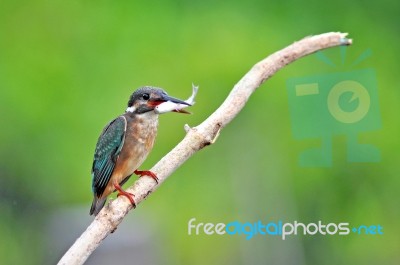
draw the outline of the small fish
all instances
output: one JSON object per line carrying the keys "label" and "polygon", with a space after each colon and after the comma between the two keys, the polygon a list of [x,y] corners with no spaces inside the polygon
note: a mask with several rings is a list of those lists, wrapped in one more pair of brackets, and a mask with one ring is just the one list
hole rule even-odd
{"label": "small fish", "polygon": [[176,112],[190,114],[190,113],[183,109],[186,107],[194,105],[195,103],[194,99],[197,94],[198,90],[199,87],[192,84],[192,95],[186,100],[185,101],[188,105],[177,103],[175,103],[171,101],[167,101],[156,106],[154,111],[159,114],[169,112],[171,111]]}

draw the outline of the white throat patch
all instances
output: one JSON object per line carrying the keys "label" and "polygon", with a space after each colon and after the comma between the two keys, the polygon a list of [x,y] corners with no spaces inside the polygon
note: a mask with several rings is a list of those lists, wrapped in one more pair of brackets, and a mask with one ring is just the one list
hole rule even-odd
{"label": "white throat patch", "polygon": [[129,107],[126,109],[126,112],[131,112],[132,113],[137,109],[133,106]]}

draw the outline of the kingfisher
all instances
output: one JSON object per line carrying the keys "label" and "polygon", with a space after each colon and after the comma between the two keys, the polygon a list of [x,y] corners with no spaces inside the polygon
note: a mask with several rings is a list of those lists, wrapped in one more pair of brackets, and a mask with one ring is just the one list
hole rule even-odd
{"label": "kingfisher", "polygon": [[[137,89],[130,97],[127,106],[126,112],[113,120],[106,125],[98,139],[95,150],[94,159],[92,167],[92,189],[94,196],[90,211],[90,215],[97,215],[104,206],[107,198],[113,191],[118,191],[118,196],[122,195],[128,198],[131,203],[135,207],[134,195],[123,190],[121,186],[134,174],[141,176],[149,176],[158,183],[158,177],[152,172],[146,170],[142,171],[138,169],[144,161],[153,147],[157,132],[158,126],[158,114],[154,109],[159,105],[165,102],[171,102],[190,106],[190,104],[182,100],[169,96],[164,90],[156,87],[147,86]],[[182,112],[178,110],[175,112]]]}

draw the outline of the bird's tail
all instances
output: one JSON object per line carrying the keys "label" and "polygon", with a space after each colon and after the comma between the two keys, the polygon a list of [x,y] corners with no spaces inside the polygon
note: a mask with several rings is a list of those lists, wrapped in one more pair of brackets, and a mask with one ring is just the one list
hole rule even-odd
{"label": "bird's tail", "polygon": [[105,203],[107,198],[97,198],[96,194],[94,197],[90,211],[90,215],[94,215],[93,214],[96,216],[104,206]]}

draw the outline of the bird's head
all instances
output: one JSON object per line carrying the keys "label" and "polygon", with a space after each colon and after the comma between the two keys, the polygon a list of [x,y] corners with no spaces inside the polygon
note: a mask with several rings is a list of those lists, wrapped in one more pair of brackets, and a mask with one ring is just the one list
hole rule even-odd
{"label": "bird's head", "polygon": [[138,114],[147,113],[145,112],[153,111],[156,107],[162,103],[169,101],[180,104],[190,105],[182,100],[171,97],[163,90],[155,87],[146,86],[138,89],[132,94],[128,102],[128,106],[126,112]]}

